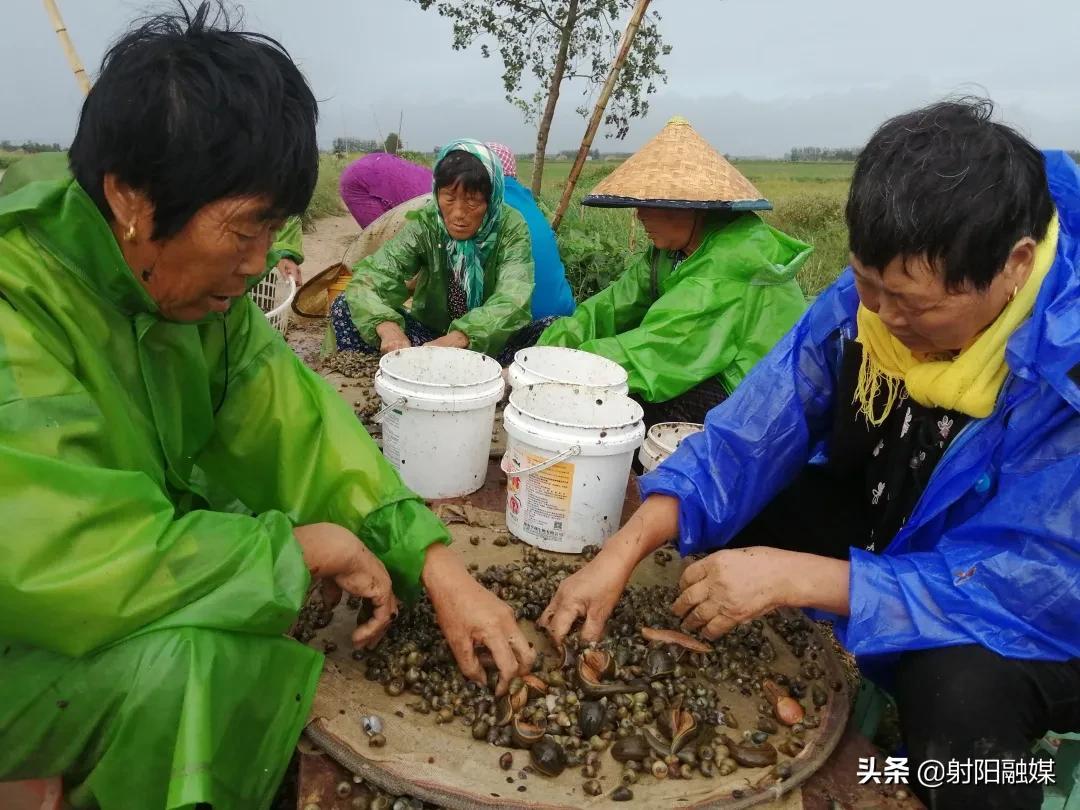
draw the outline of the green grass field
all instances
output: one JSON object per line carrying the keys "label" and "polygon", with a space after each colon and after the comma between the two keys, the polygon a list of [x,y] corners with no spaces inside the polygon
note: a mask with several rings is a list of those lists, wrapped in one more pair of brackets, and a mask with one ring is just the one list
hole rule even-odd
{"label": "green grass field", "polygon": [[746,161],[735,164],[774,205],[774,210],[765,215],[765,219],[775,227],[812,245],[815,250],[799,274],[799,281],[806,295],[815,295],[830,284],[847,264],[848,252],[844,210],[853,167],[853,163],[791,163],[780,161]]}
{"label": "green grass field", "polygon": [[319,174],[312,198],[302,218],[305,230],[310,230],[315,221],[323,217],[344,214],[346,210],[341,199],[338,186],[340,177],[348,163],[358,156],[354,155],[342,158],[323,152],[320,156]]}
{"label": "green grass field", "polygon": [[5,150],[0,150],[0,172],[16,162],[23,157],[25,153]]}

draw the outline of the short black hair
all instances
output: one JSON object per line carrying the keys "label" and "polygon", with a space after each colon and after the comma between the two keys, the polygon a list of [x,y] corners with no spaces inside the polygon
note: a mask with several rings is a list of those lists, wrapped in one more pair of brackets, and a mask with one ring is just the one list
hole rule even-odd
{"label": "short black hair", "polygon": [[861,263],[879,271],[897,256],[925,256],[943,272],[947,289],[986,289],[1003,267],[1015,242],[1027,236],[1042,240],[1054,212],[1042,153],[1012,128],[991,120],[993,103],[984,98],[963,98],[944,101],[893,118],[879,127],[857,159],[846,208],[850,251]]}
{"label": "short black hair", "polygon": [[434,171],[435,193],[445,187],[450,187],[460,182],[463,189],[468,192],[479,192],[490,202],[492,191],[492,181],[482,162],[474,155],[463,150],[454,149],[447,154],[436,166]]}
{"label": "short black hair", "polygon": [[318,173],[317,104],[309,86],[283,46],[266,36],[241,30],[221,2],[202,2],[192,11],[181,1],[175,11],[143,20],[125,34],[106,52],[99,76],[84,103],[70,154],[71,173],[110,222],[114,218],[102,188],[107,172],[147,194],[155,206],[154,239],[168,238],[178,233],[200,208],[216,200],[233,196],[264,195],[270,199],[269,219],[302,213],[310,200]]}

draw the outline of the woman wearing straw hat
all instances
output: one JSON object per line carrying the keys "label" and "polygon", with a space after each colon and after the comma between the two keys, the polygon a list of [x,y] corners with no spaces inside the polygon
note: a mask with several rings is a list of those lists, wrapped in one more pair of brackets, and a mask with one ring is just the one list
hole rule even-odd
{"label": "woman wearing straw hat", "polygon": [[703,421],[706,412],[732,392],[755,363],[792,327],[805,309],[805,300],[794,278],[812,248],[768,226],[753,212],[772,208],[754,186],[695,132],[685,118],[673,118],[656,137],[602,181],[583,201],[586,206],[635,208],[653,244],[616,282],[578,306],[574,315],[558,320],[542,334],[539,345],[574,347],[609,358],[627,369],[631,393],[642,401],[648,422]]}
{"label": "woman wearing straw hat", "polygon": [[[533,322],[530,307],[534,284],[534,269],[529,232],[521,215],[504,203],[504,177],[500,162],[487,146],[472,139],[453,140],[440,151],[434,171],[434,201],[407,216],[409,221],[400,233],[355,266],[349,288],[330,305],[331,325],[337,350],[376,354],[419,345],[467,348],[490,355],[507,366],[516,350],[533,344],[552,318]],[[409,311],[403,305],[411,295],[406,282],[418,275]]]}

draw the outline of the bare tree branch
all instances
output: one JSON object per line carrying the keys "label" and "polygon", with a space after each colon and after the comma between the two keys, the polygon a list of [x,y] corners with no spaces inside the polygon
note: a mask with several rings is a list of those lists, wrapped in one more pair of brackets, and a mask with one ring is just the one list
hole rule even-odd
{"label": "bare tree branch", "polygon": [[534,16],[541,15],[545,17],[553,27],[559,28],[559,24],[550,13],[543,0],[539,0],[540,4],[539,8],[532,6],[519,0],[501,0],[516,11]]}

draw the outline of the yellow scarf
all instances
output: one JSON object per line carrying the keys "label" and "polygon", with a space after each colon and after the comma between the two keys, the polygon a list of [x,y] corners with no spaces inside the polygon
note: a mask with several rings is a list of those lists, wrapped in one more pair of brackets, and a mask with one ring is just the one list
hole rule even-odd
{"label": "yellow scarf", "polygon": [[[1031,274],[993,323],[968,347],[955,357],[945,360],[919,359],[888,331],[878,316],[860,305],[857,313],[858,341],[864,348],[854,400],[865,418],[873,425],[881,425],[895,406],[903,388],[918,403],[924,406],[946,408],[977,418],[990,416],[1008,372],[1005,357],[1007,341],[1032,311],[1039,290],[1054,261],[1060,223],[1054,214],[1045,237],[1037,246]],[[875,413],[875,402],[882,387],[887,392],[881,412]]]}

